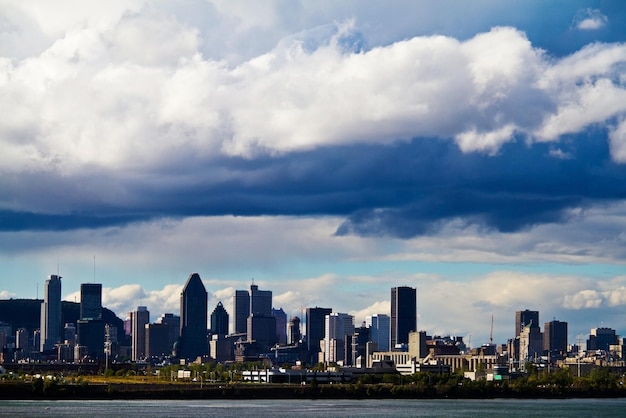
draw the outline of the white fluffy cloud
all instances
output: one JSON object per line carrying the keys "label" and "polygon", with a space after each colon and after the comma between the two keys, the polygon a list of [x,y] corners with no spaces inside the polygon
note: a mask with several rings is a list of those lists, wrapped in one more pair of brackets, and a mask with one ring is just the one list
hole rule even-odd
{"label": "white fluffy cloud", "polygon": [[[162,165],[174,156],[226,154],[252,156],[259,152],[287,152],[327,145],[366,142],[390,142],[420,136],[454,137],[463,151],[495,152],[516,134],[549,141],[626,113],[626,89],[616,77],[626,55],[626,46],[596,44],[560,60],[552,60],[532,45],[522,32],[504,26],[463,41],[443,36],[416,37],[362,52],[346,49],[345,40],[357,30],[351,21],[337,25],[332,34],[311,47],[304,40],[306,35],[286,38],[270,50],[235,66],[202,54],[203,31],[153,6],[136,7],[128,12],[115,7],[107,16],[94,20],[77,10],[71,21],[49,27],[28,7],[7,18],[23,32],[35,24],[52,40],[40,53],[21,58],[8,49],[0,61],[0,104],[4,116],[0,122],[0,139],[3,151],[0,161],[5,171],[56,170],[69,174],[95,165],[107,169],[145,169]],[[237,17],[237,7],[217,4],[216,8]],[[272,17],[257,16],[247,27],[271,21]]]}
{"label": "white fluffy cloud", "polygon": [[574,19],[574,24],[577,29],[584,30],[596,30],[600,29],[604,27],[608,24],[608,18],[602,14],[600,10],[587,8],[583,10],[579,11]]}

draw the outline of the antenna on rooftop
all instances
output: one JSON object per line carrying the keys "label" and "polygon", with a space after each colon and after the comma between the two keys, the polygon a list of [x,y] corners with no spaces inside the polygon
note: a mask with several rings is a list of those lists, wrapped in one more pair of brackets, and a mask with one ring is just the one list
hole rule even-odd
{"label": "antenna on rooftop", "polygon": [[491,318],[491,322],[490,339],[490,344],[493,344],[493,329],[494,319],[494,315],[492,314]]}

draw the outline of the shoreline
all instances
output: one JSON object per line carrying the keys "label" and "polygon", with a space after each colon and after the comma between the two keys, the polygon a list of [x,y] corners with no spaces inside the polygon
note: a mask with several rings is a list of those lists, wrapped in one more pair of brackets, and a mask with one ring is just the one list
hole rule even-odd
{"label": "shoreline", "polygon": [[497,399],[534,399],[603,398],[626,398],[626,390],[619,388],[597,390],[570,388],[534,388],[523,391],[515,390],[507,387],[495,386],[445,388],[430,386],[375,384],[338,384],[313,386],[257,384],[213,385],[208,386],[172,384],[121,384],[117,383],[101,384],[55,384],[40,388],[30,383],[2,382],[0,386],[0,398],[8,400],[105,400],[204,399],[208,400],[215,399],[243,400],[250,399]]}

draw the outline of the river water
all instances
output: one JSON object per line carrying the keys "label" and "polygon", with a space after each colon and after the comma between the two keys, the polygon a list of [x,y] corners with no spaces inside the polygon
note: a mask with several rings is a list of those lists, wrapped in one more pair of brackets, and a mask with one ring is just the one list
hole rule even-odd
{"label": "river water", "polygon": [[246,418],[273,417],[465,417],[605,417],[623,416],[626,410],[626,399],[557,399],[516,400],[506,399],[470,400],[282,400],[239,400],[235,401],[195,400],[116,400],[106,401],[98,400],[24,401],[0,400],[0,416],[27,417],[34,416],[63,417],[210,417],[214,416]]}

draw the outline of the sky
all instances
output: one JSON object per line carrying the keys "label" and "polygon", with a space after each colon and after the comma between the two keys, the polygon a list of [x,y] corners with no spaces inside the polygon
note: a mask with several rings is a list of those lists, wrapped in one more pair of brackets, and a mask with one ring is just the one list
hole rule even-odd
{"label": "sky", "polygon": [[539,310],[541,323],[555,319],[569,322],[569,342],[584,340],[592,327],[609,327],[626,337],[626,5],[623,1],[553,0],[293,1],[68,1],[0,1],[0,298],[41,298],[47,275],[61,274],[63,300],[78,301],[80,283],[103,283],[103,304],[122,318],[141,304],[148,307],[153,321],[166,312],[179,313],[180,292],[190,274],[198,271],[208,291],[210,312],[220,300],[232,316],[232,294],[252,284],[273,292],[274,306],[299,317],[305,307],[321,306],[355,315],[357,326],[370,314],[390,314],[390,287],[416,286],[418,295],[418,328],[432,335],[460,335],[472,346],[513,338],[515,310]]}

